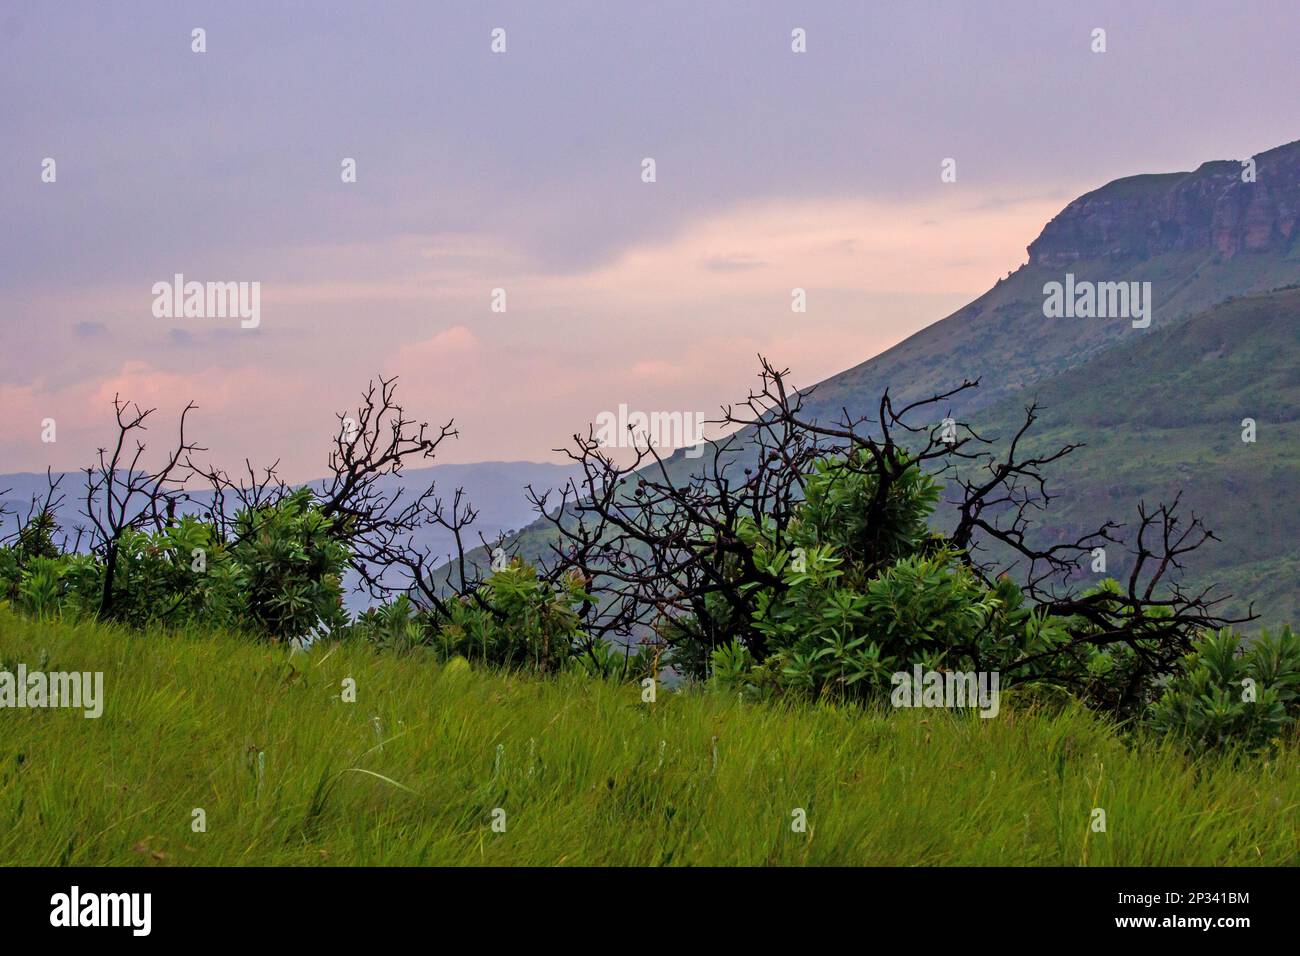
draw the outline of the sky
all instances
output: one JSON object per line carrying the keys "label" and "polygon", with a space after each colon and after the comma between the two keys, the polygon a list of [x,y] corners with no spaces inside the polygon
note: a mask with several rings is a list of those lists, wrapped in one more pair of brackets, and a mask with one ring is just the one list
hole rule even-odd
{"label": "sky", "polygon": [[[1025,247],[1070,199],[1123,175],[1191,169],[1210,159],[1239,159],[1300,137],[1295,63],[1300,7],[1294,0],[1239,2],[631,2],[94,2],[3,1],[0,24],[0,473],[82,467],[110,437],[114,394],[158,409],[150,439],[166,445],[183,405],[196,401],[190,431],[225,468],[277,460],[290,481],[321,475],[336,422],[374,375],[399,375],[398,394],[412,416],[439,425],[454,419],[461,436],[440,449],[438,461],[563,460],[554,450],[617,408],[707,414],[746,395],[762,352],[806,386],[859,363],[967,303],[1026,260]],[[255,329],[235,317],[156,315],[154,283],[259,282],[260,309]],[[805,290],[806,312],[792,312],[793,289]],[[956,181],[941,181],[943,160],[955,160]],[[1105,29],[1106,52],[1093,52],[1096,28]]]}

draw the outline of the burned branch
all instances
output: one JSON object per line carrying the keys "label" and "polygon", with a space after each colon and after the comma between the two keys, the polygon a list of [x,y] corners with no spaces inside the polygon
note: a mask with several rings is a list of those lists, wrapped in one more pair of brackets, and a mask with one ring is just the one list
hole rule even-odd
{"label": "burned branch", "polygon": [[178,507],[186,500],[183,477],[176,477],[181,461],[203,448],[187,440],[185,434],[187,416],[197,406],[191,401],[181,413],[177,444],[157,471],[141,469],[147,446],[138,436],[147,430],[147,420],[157,409],[144,409],[115,395],[113,403],[118,434],[111,452],[105,448],[98,449],[98,466],[85,468],[84,517],[88,520],[91,533],[90,546],[104,561],[104,581],[98,612],[100,617],[111,617],[120,540],[125,532],[152,525],[155,530],[161,530],[175,519]]}
{"label": "burned branch", "polygon": [[784,575],[760,562],[754,529],[760,527],[765,547],[785,551],[809,475],[826,459],[842,460],[844,475],[867,478],[871,491],[864,513],[851,515],[853,558],[874,575],[896,559],[889,514],[895,486],[920,469],[946,482],[954,515],[947,535],[933,533],[931,546],[948,548],[989,587],[1013,572],[1022,580],[1024,593],[1045,616],[1070,621],[1072,638],[1062,646],[1014,662],[1023,673],[1044,668],[1048,657],[1075,656],[1084,646],[1127,646],[1138,664],[1129,684],[1138,688],[1150,674],[1167,673],[1197,631],[1238,622],[1221,616],[1207,593],[1185,593],[1172,577],[1186,555],[1214,537],[1193,517],[1190,527],[1179,524],[1175,504],[1142,514],[1127,592],[1078,594],[1072,584],[1082,558],[1103,543],[1117,543],[1120,526],[1110,521],[1071,540],[1035,545],[1032,519],[1050,503],[1046,472],[1081,446],[1072,443],[1046,452],[1025,452],[1025,438],[1039,416],[1034,404],[1002,450],[968,425],[938,414],[952,398],[979,385],[975,381],[898,407],[886,390],[872,418],[843,412],[835,422],[819,421],[803,412],[810,393],[789,389],[786,372],[761,359],[760,383],[738,407],[725,407],[715,425],[730,431],[692,473],[651,444],[633,442],[629,461],[619,464],[591,433],[576,435],[568,455],[582,473],[557,495],[532,495],[532,502],[551,530],[553,540],[542,573],[549,581],[579,573],[596,601],[584,619],[593,636],[629,641],[650,632],[671,645],[689,628],[691,641],[711,648],[736,638],[760,661],[768,650],[754,618],[758,593],[779,593],[789,585]]}

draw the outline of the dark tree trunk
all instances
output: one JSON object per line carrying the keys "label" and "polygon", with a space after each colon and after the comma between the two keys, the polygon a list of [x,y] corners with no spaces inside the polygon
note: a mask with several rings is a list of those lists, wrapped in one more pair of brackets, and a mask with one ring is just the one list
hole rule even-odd
{"label": "dark tree trunk", "polygon": [[106,549],[105,558],[105,574],[98,616],[101,619],[106,619],[111,611],[112,603],[112,591],[118,554],[116,544],[112,544]]}

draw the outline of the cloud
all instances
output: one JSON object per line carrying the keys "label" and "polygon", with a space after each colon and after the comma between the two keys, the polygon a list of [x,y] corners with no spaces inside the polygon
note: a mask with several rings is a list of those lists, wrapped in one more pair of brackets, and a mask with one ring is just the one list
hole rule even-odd
{"label": "cloud", "polygon": [[[696,221],[673,237],[642,243],[608,264],[581,274],[550,275],[535,270],[508,283],[509,311],[495,315],[487,307],[492,275],[458,277],[448,299],[465,319],[414,340],[390,346],[383,364],[387,374],[400,374],[399,392],[421,418],[455,419],[462,437],[444,452],[462,462],[502,455],[542,459],[601,414],[625,404],[634,409],[716,414],[720,405],[742,399],[755,380],[758,353],[791,370],[793,382],[807,386],[876,354],[959,307],[990,286],[1015,263],[1046,209],[949,210],[942,231],[920,225],[938,205],[780,199],[743,205]],[[806,289],[808,312],[792,313],[791,289]]]}
{"label": "cloud", "polygon": [[447,371],[450,362],[462,360],[478,352],[480,345],[478,337],[464,325],[456,325],[425,340],[400,347],[393,361],[393,370],[401,370],[410,375],[420,375]]}
{"label": "cloud", "polygon": [[[258,367],[226,368],[213,367],[185,373],[170,372],[142,361],[129,361],[108,375],[60,385],[42,378],[23,385],[0,384],[0,403],[14,427],[0,436],[0,460],[47,465],[60,470],[74,470],[93,463],[97,449],[115,437],[112,403],[115,397],[154,412],[144,439],[152,451],[145,463],[176,445],[178,417],[188,400],[198,405],[187,421],[189,436],[214,454],[213,460],[231,467],[247,456],[270,463],[276,456],[269,454],[275,441],[286,441],[286,431],[300,430],[310,421],[301,408],[293,408],[294,423],[285,429],[286,421],[272,413],[290,406],[297,397],[308,393],[308,384],[292,374],[272,374]],[[56,422],[56,442],[41,442],[42,424],[49,417]]]}
{"label": "cloud", "polygon": [[[942,194],[925,204],[780,197],[741,204],[693,220],[670,236],[648,237],[607,263],[580,273],[550,273],[525,258],[511,242],[461,241],[457,232],[406,233],[362,250],[353,241],[288,248],[264,264],[264,322],[256,331],[205,323],[167,325],[148,314],[147,278],[48,292],[31,307],[53,315],[108,315],[107,335],[92,349],[71,349],[31,332],[31,348],[50,351],[50,359],[13,365],[13,402],[38,421],[53,407],[60,417],[59,447],[34,445],[30,426],[3,448],[16,467],[41,468],[52,454],[67,465],[82,464],[104,439],[108,404],[115,389],[174,415],[191,397],[200,403],[201,437],[221,464],[282,459],[287,474],[318,476],[334,413],[354,406],[360,391],[376,372],[400,375],[399,397],[418,420],[457,422],[462,438],[444,447],[439,460],[547,459],[600,413],[619,407],[714,413],[720,404],[742,399],[754,379],[757,352],[790,367],[797,383],[810,384],[874,355],[980,294],[1022,259],[1024,246],[1055,209],[1022,204],[987,210],[945,207]],[[492,289],[507,289],[508,312],[490,310]],[[791,312],[793,288],[806,290],[808,312]],[[921,224],[942,214],[941,229]]]}
{"label": "cloud", "polygon": [[101,322],[95,321],[80,321],[74,324],[73,331],[75,336],[84,339],[90,339],[103,338],[107,337],[108,333],[107,327]]}
{"label": "cloud", "polygon": [[750,270],[765,267],[768,263],[754,257],[742,255],[734,255],[730,256],[716,256],[706,259],[702,265],[705,270],[715,272],[730,272]]}

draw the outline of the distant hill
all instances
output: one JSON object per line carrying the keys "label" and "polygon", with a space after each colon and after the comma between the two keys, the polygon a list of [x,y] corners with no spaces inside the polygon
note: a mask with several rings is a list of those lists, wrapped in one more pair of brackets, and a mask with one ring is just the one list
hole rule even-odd
{"label": "distant hill", "polygon": [[[488,539],[525,527],[535,516],[528,503],[524,489],[530,484],[540,492],[563,485],[574,471],[573,466],[523,461],[436,465],[404,471],[400,478],[386,478],[382,485],[386,490],[401,486],[421,491],[433,480],[449,500],[456,487],[465,487],[468,499],[480,513],[473,527],[475,541],[480,532]],[[0,502],[25,514],[33,495],[44,496],[48,481],[46,474],[16,473],[0,475]],[[86,520],[78,514],[84,503],[84,475],[68,472],[61,487],[66,496],[60,522],[69,530]],[[449,554],[453,548],[450,535],[438,527],[423,530],[419,543],[428,546],[436,554]],[[351,596],[348,604],[355,609],[366,607],[367,601],[360,596]],[[0,518],[0,537],[13,528],[13,522]],[[199,492],[194,498],[202,505],[208,498]]]}

